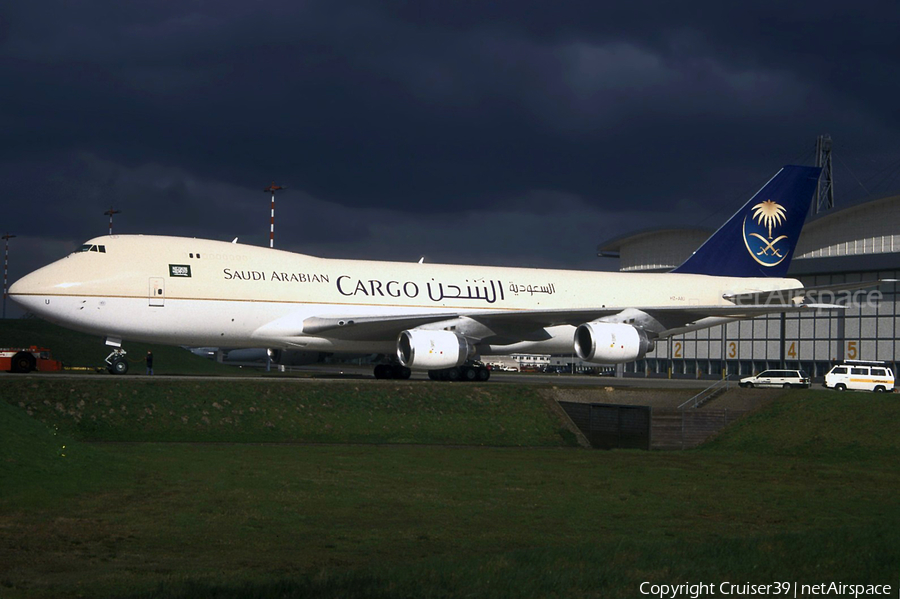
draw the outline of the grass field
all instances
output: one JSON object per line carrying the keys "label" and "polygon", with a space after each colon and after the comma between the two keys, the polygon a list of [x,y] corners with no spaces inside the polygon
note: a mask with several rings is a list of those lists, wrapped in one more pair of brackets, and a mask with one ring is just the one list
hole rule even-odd
{"label": "grass field", "polygon": [[900,571],[900,444],[894,431],[900,404],[895,396],[794,391],[699,450],[684,452],[595,451],[576,448],[549,407],[532,388],[509,385],[451,385],[426,382],[373,384],[258,381],[201,385],[184,382],[160,384],[138,378],[96,381],[44,379],[3,380],[0,427],[0,597],[131,597],[135,598],[324,597],[636,597],[640,583],[800,581],[809,584],[834,581],[896,585]]}

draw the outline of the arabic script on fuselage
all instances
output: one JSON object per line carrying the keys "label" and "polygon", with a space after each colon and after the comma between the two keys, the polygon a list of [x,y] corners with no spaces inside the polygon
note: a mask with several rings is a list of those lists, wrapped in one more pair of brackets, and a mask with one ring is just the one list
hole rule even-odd
{"label": "arabic script on fuselage", "polygon": [[433,302],[438,303],[449,301],[483,301],[490,304],[507,300],[506,289],[515,295],[524,294],[533,295],[537,293],[550,294],[556,293],[555,284],[521,284],[513,283],[506,287],[501,280],[483,279],[466,279],[461,282],[438,281],[433,278],[423,284],[412,281],[400,281],[396,280],[384,281],[376,279],[358,279],[345,274],[336,278],[337,289],[340,294],[348,297],[352,296],[406,298],[426,297]]}

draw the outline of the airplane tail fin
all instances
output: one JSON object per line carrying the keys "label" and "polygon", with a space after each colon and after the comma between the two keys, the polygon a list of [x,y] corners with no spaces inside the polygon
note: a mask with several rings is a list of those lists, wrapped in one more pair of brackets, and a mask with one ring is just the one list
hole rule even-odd
{"label": "airplane tail fin", "polygon": [[815,190],[821,169],[817,167],[785,166],[736,213],[681,265],[671,272],[722,276],[749,277],[785,277]]}

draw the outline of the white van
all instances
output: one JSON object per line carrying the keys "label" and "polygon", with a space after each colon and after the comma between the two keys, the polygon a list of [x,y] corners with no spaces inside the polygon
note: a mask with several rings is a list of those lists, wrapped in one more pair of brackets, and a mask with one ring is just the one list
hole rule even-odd
{"label": "white van", "polygon": [[879,392],[890,392],[894,390],[895,383],[892,369],[883,362],[868,362],[848,360],[833,367],[825,376],[825,387],[841,391],[849,389]]}

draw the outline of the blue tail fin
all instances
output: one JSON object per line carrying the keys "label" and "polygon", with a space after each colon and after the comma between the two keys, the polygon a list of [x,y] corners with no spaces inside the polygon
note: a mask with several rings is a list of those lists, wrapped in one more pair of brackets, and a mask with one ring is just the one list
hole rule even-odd
{"label": "blue tail fin", "polygon": [[785,277],[801,230],[805,220],[821,169],[817,167],[785,166],[732,217],[682,264],[671,272],[742,277]]}

